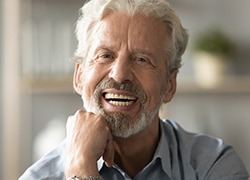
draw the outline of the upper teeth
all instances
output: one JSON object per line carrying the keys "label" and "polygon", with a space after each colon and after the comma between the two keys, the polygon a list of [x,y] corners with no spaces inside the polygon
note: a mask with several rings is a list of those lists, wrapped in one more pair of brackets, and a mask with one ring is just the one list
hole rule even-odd
{"label": "upper teeth", "polygon": [[132,96],[122,95],[110,93],[106,93],[105,95],[105,99],[116,99],[132,101],[136,100],[136,98]]}
{"label": "upper teeth", "polygon": [[109,102],[110,103],[114,105],[115,106],[129,106],[133,104],[135,102],[136,98],[132,96],[124,95],[110,93],[106,93],[105,96],[105,100],[106,98]]}

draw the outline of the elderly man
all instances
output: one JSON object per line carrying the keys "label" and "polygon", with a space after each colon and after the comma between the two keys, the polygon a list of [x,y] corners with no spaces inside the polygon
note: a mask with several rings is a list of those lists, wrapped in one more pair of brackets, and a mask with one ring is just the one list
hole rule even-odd
{"label": "elderly man", "polygon": [[83,6],[82,14],[77,23],[76,35],[79,43],[76,52],[76,64],[74,76],[74,90],[81,95],[84,105],[84,110],[78,110],[75,115],[68,118],[67,125],[67,136],[65,141],[27,170],[20,179],[24,180],[60,179],[97,180],[101,179],[116,180],[130,179],[141,180],[149,179],[154,180],[158,179],[193,180],[213,180],[217,179],[224,180],[246,180],[248,175],[243,164],[232,148],[219,139],[215,139],[208,136],[189,133],[183,130],[177,123],[167,120],[160,120],[158,113],[162,104],[170,102],[176,92],[176,78],[181,62],[181,57],[185,50],[188,38],[187,32],[182,26],[179,19],[169,6],[166,0],[92,0]]}

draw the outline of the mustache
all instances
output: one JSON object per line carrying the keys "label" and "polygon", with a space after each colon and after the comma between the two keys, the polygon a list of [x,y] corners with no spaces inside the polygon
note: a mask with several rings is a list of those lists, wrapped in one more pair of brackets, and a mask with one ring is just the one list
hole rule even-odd
{"label": "mustache", "polygon": [[96,87],[94,94],[100,97],[102,91],[106,89],[112,88],[117,90],[121,90],[129,92],[134,95],[138,98],[143,102],[147,101],[146,100],[146,95],[142,89],[143,88],[141,88],[130,81],[126,81],[123,83],[119,83],[112,79],[105,79],[101,81]]}

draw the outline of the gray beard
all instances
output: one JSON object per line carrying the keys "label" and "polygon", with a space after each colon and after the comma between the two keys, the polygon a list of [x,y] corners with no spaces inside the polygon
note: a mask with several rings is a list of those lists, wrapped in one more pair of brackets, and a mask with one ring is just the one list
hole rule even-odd
{"label": "gray beard", "polygon": [[[113,136],[121,138],[127,138],[140,132],[151,124],[157,114],[158,114],[161,104],[153,110],[154,111],[148,109],[145,107],[146,97],[145,93],[138,87],[130,82],[123,84],[116,83],[115,81],[111,80],[104,80],[98,84],[94,92],[94,94],[90,99],[89,101],[84,100],[82,96],[84,107],[87,112],[93,112],[93,113],[102,115],[106,120],[110,127]],[[101,106],[102,90],[107,88],[115,88],[119,90],[123,90],[128,91],[132,93],[137,97],[140,102],[141,100],[141,108],[140,112],[136,118],[132,120],[132,119],[121,113],[117,112],[111,113],[105,112]]]}

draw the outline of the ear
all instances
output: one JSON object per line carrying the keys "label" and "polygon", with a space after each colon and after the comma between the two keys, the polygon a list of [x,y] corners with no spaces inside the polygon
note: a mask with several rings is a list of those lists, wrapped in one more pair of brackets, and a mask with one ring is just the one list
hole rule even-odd
{"label": "ear", "polygon": [[83,72],[82,65],[77,63],[75,66],[75,68],[73,80],[73,86],[75,91],[80,95],[82,94],[83,83],[82,82],[82,76]]}
{"label": "ear", "polygon": [[167,88],[165,93],[164,94],[163,98],[163,102],[166,103],[170,102],[174,96],[176,92],[176,88],[177,82],[176,83],[177,73],[174,73],[174,75],[173,73],[167,81]]}

